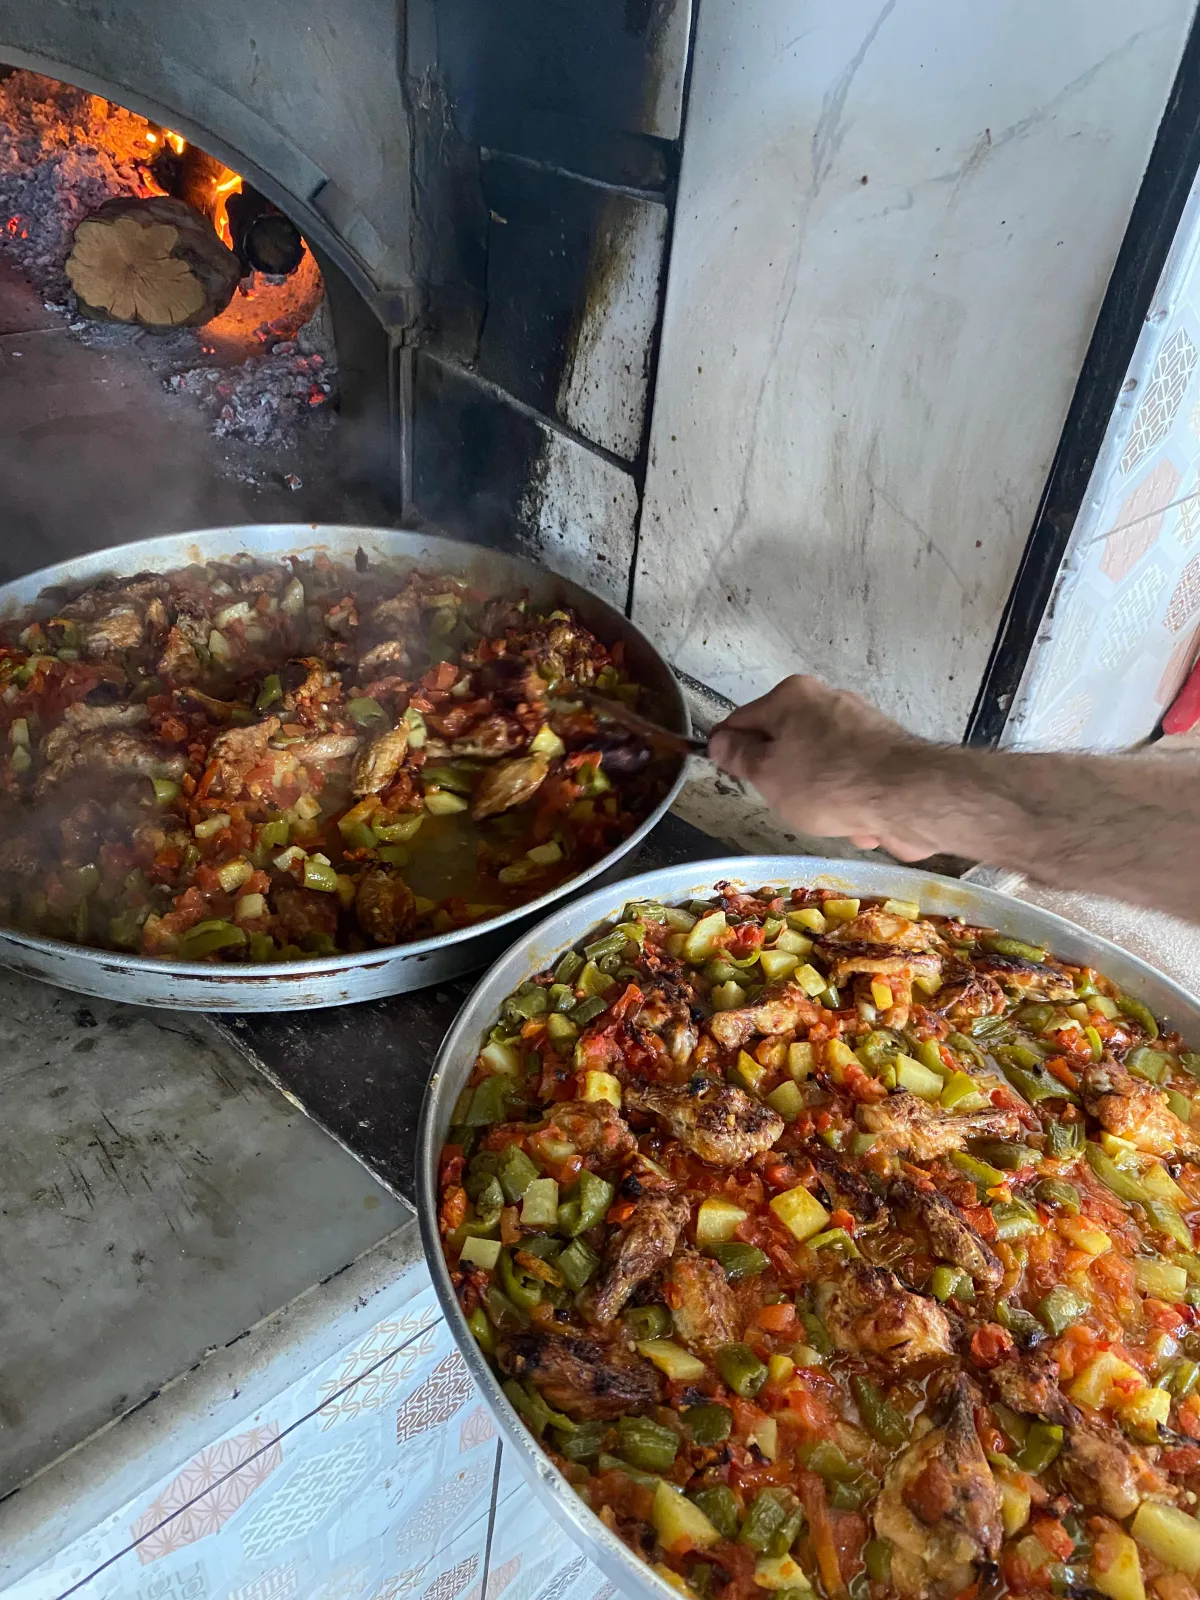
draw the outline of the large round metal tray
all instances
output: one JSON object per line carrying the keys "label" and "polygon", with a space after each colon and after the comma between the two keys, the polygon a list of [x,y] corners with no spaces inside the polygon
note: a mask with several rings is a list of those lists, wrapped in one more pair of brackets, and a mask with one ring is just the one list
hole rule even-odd
{"label": "large round metal tray", "polygon": [[[127,1002],[172,1008],[246,1012],[314,1008],[375,999],[428,986],[486,964],[543,910],[606,873],[644,837],[670,807],[683,782],[683,761],[668,793],[635,830],[613,850],[569,882],[516,909],[470,927],[406,944],[336,957],[256,965],[172,962],[90,948],[0,927],[0,965],[68,989]],[[372,562],[425,567],[465,578],[496,592],[528,591],[537,606],[569,606],[607,644],[623,641],[630,670],[650,691],[657,721],[684,734],[690,731],[687,707],[669,665],[630,620],[605,601],[531,561],[457,541],[412,531],[307,523],[227,527],[155,538],[69,560],[0,586],[0,618],[33,606],[46,588],[78,587],[108,576],[125,577],[246,555],[268,559],[321,553],[352,565],[360,548]]]}
{"label": "large round metal tray", "polygon": [[677,1593],[642,1562],[589,1510],[536,1444],[505,1397],[467,1326],[451,1284],[437,1230],[437,1176],[439,1155],[456,1101],[503,1000],[522,982],[544,969],[595,925],[616,916],[628,901],[639,899],[676,903],[707,896],[722,879],[752,890],[767,883],[783,889],[801,885],[916,901],[928,912],[960,916],[1047,948],[1066,961],[1095,966],[1194,1041],[1200,1039],[1200,1002],[1135,956],[1057,916],[989,889],[903,867],[811,857],[741,856],[654,871],[593,892],[558,910],[519,940],[488,971],[467,1001],[441,1047],[424,1100],[418,1143],[418,1210],[427,1260],[446,1320],[468,1367],[499,1423],[504,1439],[534,1491],[627,1600],[678,1600]]}

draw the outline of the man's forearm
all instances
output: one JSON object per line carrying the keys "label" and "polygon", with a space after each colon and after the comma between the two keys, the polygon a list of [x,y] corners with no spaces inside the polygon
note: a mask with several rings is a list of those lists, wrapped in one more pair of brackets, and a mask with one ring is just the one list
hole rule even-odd
{"label": "man's forearm", "polygon": [[908,752],[898,776],[904,810],[913,830],[941,850],[1026,872],[1047,882],[1155,906],[1194,920],[1200,907],[1200,759],[1189,756],[1101,756],[983,752],[951,747],[929,746]]}

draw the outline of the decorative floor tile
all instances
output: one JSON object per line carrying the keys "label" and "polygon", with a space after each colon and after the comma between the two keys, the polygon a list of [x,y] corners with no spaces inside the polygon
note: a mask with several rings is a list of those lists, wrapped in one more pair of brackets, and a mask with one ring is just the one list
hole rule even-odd
{"label": "decorative floor tile", "polygon": [[1180,474],[1171,460],[1163,459],[1135,487],[1121,503],[1113,529],[1106,537],[1100,565],[1103,572],[1116,583],[1121,582],[1159,538],[1167,509],[1173,500],[1180,481]]}
{"label": "decorative floor tile", "polygon": [[1127,473],[1166,437],[1178,411],[1197,361],[1197,350],[1185,329],[1177,328],[1166,341],[1155,362],[1151,378],[1141,405],[1136,414],[1121,461],[1121,470]]}
{"label": "decorative floor tile", "polygon": [[217,1532],[283,1462],[278,1423],[270,1423],[223,1440],[199,1452],[132,1525],[130,1531],[140,1561],[145,1565],[176,1549]]}

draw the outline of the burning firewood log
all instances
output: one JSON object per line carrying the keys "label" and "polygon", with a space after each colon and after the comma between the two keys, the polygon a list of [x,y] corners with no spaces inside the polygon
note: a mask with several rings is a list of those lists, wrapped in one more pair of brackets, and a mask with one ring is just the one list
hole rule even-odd
{"label": "burning firewood log", "polygon": [[183,201],[169,197],[138,198],[120,197],[107,201],[79,223],[65,270],[77,297],[81,313],[95,319],[135,323],[154,328],[204,324],[221,313],[229,303],[244,270],[237,256],[220,241],[209,219]]}

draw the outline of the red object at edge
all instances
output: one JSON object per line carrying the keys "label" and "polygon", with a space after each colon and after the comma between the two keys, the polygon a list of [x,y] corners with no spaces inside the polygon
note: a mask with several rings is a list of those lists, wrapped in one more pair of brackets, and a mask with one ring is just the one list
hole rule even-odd
{"label": "red object at edge", "polygon": [[1189,732],[1200,720],[1200,661],[1196,662],[1182,688],[1161,721],[1164,735],[1174,735]]}

